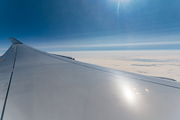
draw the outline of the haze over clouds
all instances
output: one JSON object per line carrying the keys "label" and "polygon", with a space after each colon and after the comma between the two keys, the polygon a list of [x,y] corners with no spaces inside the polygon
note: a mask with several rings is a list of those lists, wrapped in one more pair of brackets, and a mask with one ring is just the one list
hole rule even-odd
{"label": "haze over clouds", "polygon": [[77,60],[89,63],[98,65],[112,68],[125,71],[141,74],[150,76],[163,77],[171,78],[176,80],[180,83],[180,50],[147,50],[141,51],[135,50],[137,51],[82,51],[56,52],[52,52],[54,53],[73,57]]}

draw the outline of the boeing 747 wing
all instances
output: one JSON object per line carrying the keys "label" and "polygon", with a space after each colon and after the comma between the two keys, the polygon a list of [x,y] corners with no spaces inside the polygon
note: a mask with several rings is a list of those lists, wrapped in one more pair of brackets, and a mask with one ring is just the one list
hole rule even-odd
{"label": "boeing 747 wing", "polygon": [[98,66],[77,61],[70,57],[60,56],[43,52],[28,46],[19,41],[14,38],[10,38],[12,45],[4,55],[0,57],[0,108],[1,120],[180,120],[180,83],[168,80],[131,73],[112,69]]}

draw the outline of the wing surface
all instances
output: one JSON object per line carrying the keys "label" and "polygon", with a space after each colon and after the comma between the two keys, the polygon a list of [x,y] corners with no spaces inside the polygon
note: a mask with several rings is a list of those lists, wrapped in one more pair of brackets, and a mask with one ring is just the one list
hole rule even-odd
{"label": "wing surface", "polygon": [[[2,120],[175,120],[180,119],[180,84],[176,82],[155,78],[117,70],[102,67],[81,62],[71,59],[43,52],[21,43],[17,44],[13,44],[5,55],[0,60],[4,59],[0,64],[0,103],[2,104],[6,95],[7,95],[6,90],[7,91],[11,73],[13,69],[13,74]],[[13,68],[13,60],[15,60],[14,70]],[[0,108],[3,109],[1,104]]]}
{"label": "wing surface", "polygon": [[5,107],[4,104],[7,92],[8,86],[10,79],[12,73],[13,67],[15,56],[16,46],[11,46],[4,55],[0,57],[0,113],[4,112],[3,111],[3,107]]}

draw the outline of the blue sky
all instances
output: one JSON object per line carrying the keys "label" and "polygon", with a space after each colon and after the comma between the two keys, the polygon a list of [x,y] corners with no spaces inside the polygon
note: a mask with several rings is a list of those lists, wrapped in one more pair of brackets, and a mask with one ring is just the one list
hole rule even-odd
{"label": "blue sky", "polygon": [[[118,0],[32,0],[28,1],[20,0],[17,1],[13,0],[0,0],[0,51],[6,49],[11,44],[7,37],[14,37],[25,43],[41,49],[50,51],[57,50],[113,50],[144,49],[179,49],[180,33],[180,0],[122,0],[117,13]],[[158,45],[155,45],[156,41]],[[113,44],[118,44],[118,46]]]}

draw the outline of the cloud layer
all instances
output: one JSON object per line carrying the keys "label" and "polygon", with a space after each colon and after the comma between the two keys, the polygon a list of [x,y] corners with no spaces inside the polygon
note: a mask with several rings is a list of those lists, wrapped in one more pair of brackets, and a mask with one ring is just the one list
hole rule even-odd
{"label": "cloud layer", "polygon": [[77,60],[98,65],[112,68],[126,71],[141,74],[150,76],[165,77],[174,79],[180,82],[180,50],[151,50],[153,51],[147,50],[143,50],[145,51],[87,51],[59,52],[53,52],[53,53],[70,56],[77,58],[75,59]]}

